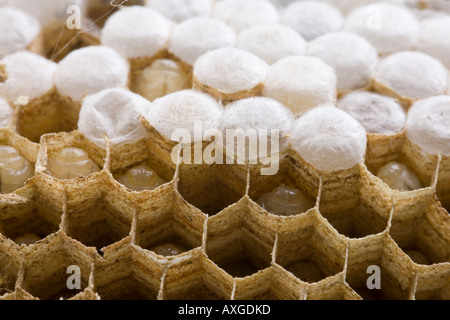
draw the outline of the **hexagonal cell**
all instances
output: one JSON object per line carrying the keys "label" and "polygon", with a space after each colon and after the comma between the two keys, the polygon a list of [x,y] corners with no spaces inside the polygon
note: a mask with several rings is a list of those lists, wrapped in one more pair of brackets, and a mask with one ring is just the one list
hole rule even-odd
{"label": "hexagonal cell", "polygon": [[[301,214],[311,209],[316,205],[319,189],[319,181],[313,180],[308,180],[311,176],[306,175],[304,170],[295,166],[286,157],[281,161],[278,173],[275,175],[261,175],[261,168],[257,167],[250,167],[250,185],[248,193],[251,198],[270,213],[275,215],[286,216]],[[317,181],[317,185],[313,184]]]}
{"label": "hexagonal cell", "polygon": [[310,283],[318,282],[326,278],[343,272],[345,263],[346,247],[346,243],[345,238],[339,235],[318,212],[316,209],[303,215],[281,223],[278,232],[276,247],[275,261],[302,281]]}
{"label": "hexagonal cell", "polygon": [[[112,172],[114,179],[129,191],[134,193],[138,192],[142,192],[146,193],[159,187],[164,184],[171,182],[175,176],[175,168],[170,168],[168,171],[166,166],[163,167],[157,157],[151,156],[143,161],[135,162],[127,167],[115,170]],[[135,193],[134,198],[140,198],[140,196]]]}
{"label": "hexagonal cell", "polygon": [[8,197],[0,198],[0,229],[1,233],[18,244],[23,244],[28,245],[43,239],[52,234],[58,231],[63,212],[62,208],[49,208],[45,197],[32,186],[28,186],[18,192],[14,198]]}
{"label": "hexagonal cell", "polygon": [[204,212],[210,215],[214,215],[243,198],[246,193],[247,179],[246,169],[244,171],[240,165],[215,165],[211,166],[205,165],[181,165],[180,170],[179,191],[183,198]]}
{"label": "hexagonal cell", "polygon": [[[364,300],[410,300],[414,290],[413,286],[415,274],[413,267],[408,258],[404,256],[394,241],[389,236],[387,232],[362,239],[349,239],[349,245],[348,264],[347,268],[346,281],[354,291],[358,293]],[[381,289],[368,289],[368,280],[372,284],[377,284],[372,276],[381,284]]]}
{"label": "hexagonal cell", "polygon": [[254,203],[248,197],[244,197],[241,201],[208,220],[206,246],[206,252],[209,258],[213,260],[220,267],[234,277],[246,277],[266,268],[270,267],[272,259],[271,255],[275,241],[276,227],[271,220],[270,215]]}
{"label": "hexagonal cell", "polygon": [[361,300],[361,297],[346,283],[343,280],[342,274],[330,278],[322,282],[314,284],[308,286],[307,295],[307,300]]}
{"label": "hexagonal cell", "polygon": [[22,259],[17,249],[10,240],[6,239],[1,233],[0,235],[0,296],[10,293],[14,292],[16,283],[18,278],[21,266]]}
{"label": "hexagonal cell", "polygon": [[204,225],[207,216],[195,208],[191,206],[182,199],[172,186],[169,185],[160,189],[158,194],[154,194],[146,203],[139,204],[137,215],[136,234],[135,243],[145,249],[153,252],[161,256],[170,256],[177,255],[201,247]]}
{"label": "hexagonal cell", "polygon": [[165,275],[162,296],[163,300],[229,300],[231,296],[233,288],[233,279],[211,261],[197,248],[189,255],[177,261],[170,265]]}
{"label": "hexagonal cell", "polygon": [[450,262],[450,217],[440,203],[431,198],[425,198],[423,199],[418,199],[414,202],[398,203],[395,208],[395,212],[393,216],[390,234],[395,241],[399,246],[415,263],[428,265],[439,263]]}
{"label": "hexagonal cell", "polygon": [[306,286],[303,284],[291,274],[278,265],[273,265],[273,266],[249,277],[235,279],[236,285],[234,300],[298,300],[303,298],[302,292],[306,292]]}
{"label": "hexagonal cell", "polygon": [[[434,173],[437,167],[438,161],[437,157],[431,158],[427,164],[428,169],[424,171],[422,167],[417,167],[401,150],[388,155],[375,165],[367,166],[370,173],[376,178],[377,182],[383,184],[383,186],[390,190],[392,194],[406,193],[430,187],[434,182]],[[405,189],[396,189],[401,187]]]}
{"label": "hexagonal cell", "polygon": [[127,197],[118,190],[111,189],[97,197],[83,199],[75,194],[67,197],[67,209],[66,229],[67,235],[79,241],[85,245],[97,248],[97,250],[101,255],[101,249],[117,242],[130,235],[133,218],[135,213],[135,209],[129,201]]}
{"label": "hexagonal cell", "polygon": [[[380,233],[386,230],[393,205],[393,200],[389,195],[383,194],[377,188],[372,176],[364,166],[360,166],[360,175],[352,178],[348,181],[337,181],[330,177],[324,177],[319,204],[320,213],[336,228],[339,233],[350,238],[359,238]],[[353,191],[349,194],[343,194],[341,187],[342,183],[348,186],[352,185]]]}
{"label": "hexagonal cell", "polygon": [[130,244],[126,241],[120,244],[118,248],[105,250],[105,257],[97,260],[95,266],[94,279],[96,290],[102,300],[156,300],[161,286],[161,280],[164,270],[164,265],[160,262],[150,257],[141,249]]}
{"label": "hexagonal cell", "polygon": [[[81,245],[80,243],[69,238],[62,231],[52,235],[38,244],[25,248],[24,251],[25,258],[24,267],[25,272],[23,281],[19,286],[34,296],[42,300],[51,300],[68,299],[77,295],[89,286],[89,279],[91,275],[91,268],[93,264],[93,258],[94,252]],[[67,283],[73,272],[68,272],[72,266],[80,268],[80,281],[81,289],[69,289]]]}
{"label": "hexagonal cell", "polygon": [[55,88],[53,88],[39,100],[32,100],[28,103],[17,107],[15,122],[15,130],[20,136],[24,137],[33,142],[39,143],[42,135],[50,133],[70,132],[77,129],[78,116],[79,110],[74,110],[71,105],[67,104],[64,100],[60,98]]}

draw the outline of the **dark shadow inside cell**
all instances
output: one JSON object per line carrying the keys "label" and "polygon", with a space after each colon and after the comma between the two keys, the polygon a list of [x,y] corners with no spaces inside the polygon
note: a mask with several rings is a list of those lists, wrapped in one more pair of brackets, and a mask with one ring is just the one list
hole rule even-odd
{"label": "dark shadow inside cell", "polygon": [[305,282],[312,283],[318,282],[326,278],[326,275],[316,263],[311,260],[307,259],[308,260],[297,261],[293,262],[286,266],[286,269],[292,273],[298,278]]}
{"label": "dark shadow inside cell", "polygon": [[186,225],[180,222],[176,213],[166,212],[158,212],[142,218],[138,219],[137,223],[136,244],[142,248],[153,252],[162,256],[175,256],[191,250],[200,247],[202,243],[202,229],[196,230],[190,228]]}
{"label": "dark shadow inside cell", "polygon": [[56,221],[50,221],[50,217],[45,212],[41,213],[37,208],[28,212],[23,212],[16,216],[1,221],[2,229],[2,233],[7,237],[19,244],[24,244],[28,245],[43,239],[52,234],[58,231],[60,220]]}
{"label": "dark shadow inside cell", "polygon": [[402,251],[411,258],[412,261],[417,264],[424,265],[429,265],[433,264],[432,259],[427,255],[426,251],[422,250],[416,245],[410,245],[405,247],[401,246]]}
{"label": "dark shadow inside cell", "polygon": [[178,292],[175,294],[167,294],[166,300],[212,300],[224,300],[224,297],[220,296],[212,290],[201,280],[197,280],[197,282],[190,285],[187,290]]}
{"label": "dark shadow inside cell", "polygon": [[39,143],[42,135],[51,133],[70,132],[77,129],[79,107],[75,107],[59,98],[55,92],[52,92],[37,102],[31,101],[28,105],[19,107],[17,113],[16,129],[17,133],[35,143]]}
{"label": "dark shadow inside cell", "polygon": [[156,300],[157,298],[158,292],[148,286],[146,286],[139,282],[133,275],[129,275],[129,276],[118,279],[107,284],[101,286],[97,288],[97,291],[100,296],[102,300]]}
{"label": "dark shadow inside cell", "polygon": [[52,272],[48,272],[49,276],[45,277],[44,279],[40,278],[33,277],[26,285],[26,289],[29,293],[38,298],[42,300],[52,300],[69,299],[73,297],[86,289],[88,285],[88,281],[87,277],[82,276],[80,280],[80,289],[74,289],[72,290],[68,288],[67,283],[68,277],[70,276],[65,268],[61,268]]}
{"label": "dark shadow inside cell", "polygon": [[105,199],[101,200],[95,199],[90,199],[77,206],[75,203],[70,205],[68,209],[68,218],[67,235],[79,241],[89,247],[94,247],[101,253],[99,250],[117,242],[129,236],[131,230],[132,218],[131,213],[123,212],[111,204]]}
{"label": "dark shadow inside cell", "polygon": [[366,288],[362,287],[364,288],[356,288],[355,291],[360,295],[363,300],[388,300],[388,298],[384,295],[382,290],[374,289],[373,290]]}
{"label": "dark shadow inside cell", "polygon": [[[395,275],[389,270],[381,267],[381,277],[379,281],[380,289],[374,288],[373,290],[369,288],[369,284],[367,283],[369,280],[370,274],[355,274],[355,270],[349,270],[346,281],[354,291],[364,299],[362,300],[410,300],[411,287],[409,286],[402,285]],[[370,283],[371,286],[378,283],[374,281]],[[361,268],[360,270],[365,269],[366,268]]]}
{"label": "dark shadow inside cell", "polygon": [[[220,212],[231,205],[236,203],[245,196],[246,190],[246,179],[242,177],[238,178],[234,177],[227,173],[223,167],[215,166],[185,166],[180,170],[179,191],[185,200],[199,209],[203,212],[212,216]],[[220,168],[224,169],[222,172]]]}
{"label": "dark shadow inside cell", "polygon": [[233,277],[240,278],[247,277],[267,268],[271,266],[271,251],[272,247],[266,247],[262,244],[260,244],[256,238],[251,239],[254,235],[250,231],[245,228],[242,230],[238,230],[230,231],[229,234],[221,236],[231,239],[228,241],[222,242],[222,240],[216,236],[211,235],[207,241],[207,248],[206,250],[209,258],[213,261],[221,268]]}
{"label": "dark shadow inside cell", "polygon": [[386,230],[388,219],[387,221],[388,214],[387,212],[382,216],[362,199],[359,199],[357,205],[348,210],[341,211],[337,210],[328,211],[327,209],[320,209],[321,213],[339,233],[349,238],[357,239],[372,235],[378,234]]}
{"label": "dark shadow inside cell", "polygon": [[223,265],[222,270],[223,268],[226,272],[234,277],[243,278],[251,275],[258,272],[258,268],[253,265],[249,260],[245,259],[246,260],[237,260]]}
{"label": "dark shadow inside cell", "polygon": [[111,226],[110,221],[103,219],[103,220],[99,220],[87,226],[76,226],[72,225],[68,233],[69,236],[79,241],[85,245],[89,247],[95,247],[99,253],[102,253],[101,249],[117,242],[118,242],[129,235],[132,226],[128,226],[120,230]]}

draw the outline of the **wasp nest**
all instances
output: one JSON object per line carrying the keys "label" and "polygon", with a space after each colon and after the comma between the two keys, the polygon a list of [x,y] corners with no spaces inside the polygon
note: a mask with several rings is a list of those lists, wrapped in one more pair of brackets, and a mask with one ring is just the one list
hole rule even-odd
{"label": "wasp nest", "polygon": [[[161,299],[256,299],[314,300],[329,299],[450,299],[450,162],[449,3],[397,0],[386,3],[373,0],[307,1],[275,0],[140,0],[118,3],[100,0],[0,0],[0,299]],[[368,288],[367,279],[378,266],[381,289]],[[66,283],[73,270],[79,285],[72,289]]]}

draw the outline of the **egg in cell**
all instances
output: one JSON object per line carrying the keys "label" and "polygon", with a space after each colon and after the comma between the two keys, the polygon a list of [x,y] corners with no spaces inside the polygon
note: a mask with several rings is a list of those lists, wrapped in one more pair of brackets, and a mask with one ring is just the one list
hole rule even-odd
{"label": "egg in cell", "polygon": [[19,153],[14,147],[4,145],[0,147],[0,169],[1,191],[3,193],[9,193],[14,191],[24,186],[25,182],[29,179],[34,175],[34,168],[31,163],[22,156]]}
{"label": "egg in cell", "polygon": [[297,188],[289,187],[283,184],[272,191],[268,193],[262,195],[257,201],[259,205],[270,213],[275,215],[286,216],[290,216],[298,214],[305,212],[313,207],[313,205]]}
{"label": "egg in cell", "polygon": [[90,159],[88,153],[82,149],[76,148],[70,147],[72,148],[66,148],[61,150],[54,155],[49,158],[47,168],[50,174],[54,177],[61,180],[68,179],[73,179],[77,178],[86,177],[100,170],[98,166],[94,161]]}
{"label": "egg in cell", "polygon": [[390,162],[378,170],[377,176],[385,182],[390,188],[395,189],[401,191],[410,191],[419,189],[422,187],[420,181],[415,175],[406,165],[396,162]]}
{"label": "egg in cell", "polygon": [[126,173],[117,180],[126,187],[131,190],[136,191],[152,190],[160,186],[166,182],[159,177],[157,173],[149,167],[145,165],[140,165],[130,168]]}

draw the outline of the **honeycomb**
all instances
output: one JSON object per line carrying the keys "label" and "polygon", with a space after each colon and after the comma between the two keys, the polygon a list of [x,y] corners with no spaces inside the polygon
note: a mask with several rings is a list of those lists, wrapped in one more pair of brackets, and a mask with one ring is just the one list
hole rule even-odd
{"label": "honeycomb", "polygon": [[[406,135],[406,130],[391,136],[369,134],[365,161],[347,170],[324,174],[307,162],[290,146],[279,161],[280,170],[273,176],[261,175],[261,165],[217,164],[188,165],[172,162],[171,153],[176,144],[162,135],[145,119],[140,119],[149,136],[136,142],[113,146],[105,135],[106,148],[102,149],[76,130],[78,113],[54,88],[44,96],[15,108],[14,118],[9,127],[0,129],[0,145],[14,146],[23,157],[35,165],[35,174],[24,186],[11,194],[0,194],[0,300],[68,299],[77,300],[355,300],[367,299],[414,300],[450,299],[450,158],[442,155],[426,156]],[[68,146],[84,149],[101,170],[87,177],[60,181],[49,174],[47,164],[50,157]],[[281,184],[297,188],[312,204],[307,212],[291,216],[279,216],[269,213],[256,203],[257,199]],[[373,173],[391,161],[401,161],[414,172],[424,187],[420,190],[401,192],[390,188]],[[146,164],[167,182],[154,190],[132,192],[115,179],[132,166]],[[69,290],[66,284],[69,266],[79,266],[81,289]],[[366,283],[371,274],[367,271],[373,265],[381,269],[381,290],[369,290]],[[168,257],[156,254],[155,247],[169,243],[184,249],[183,253]],[[96,1],[89,13],[101,12],[100,26],[105,21],[104,12],[110,12],[102,1]],[[17,239],[32,233],[42,239],[32,245],[18,245]],[[422,253],[427,263],[415,263],[411,251]],[[99,43],[89,38],[87,45]],[[69,50],[79,48],[79,43]]]}

